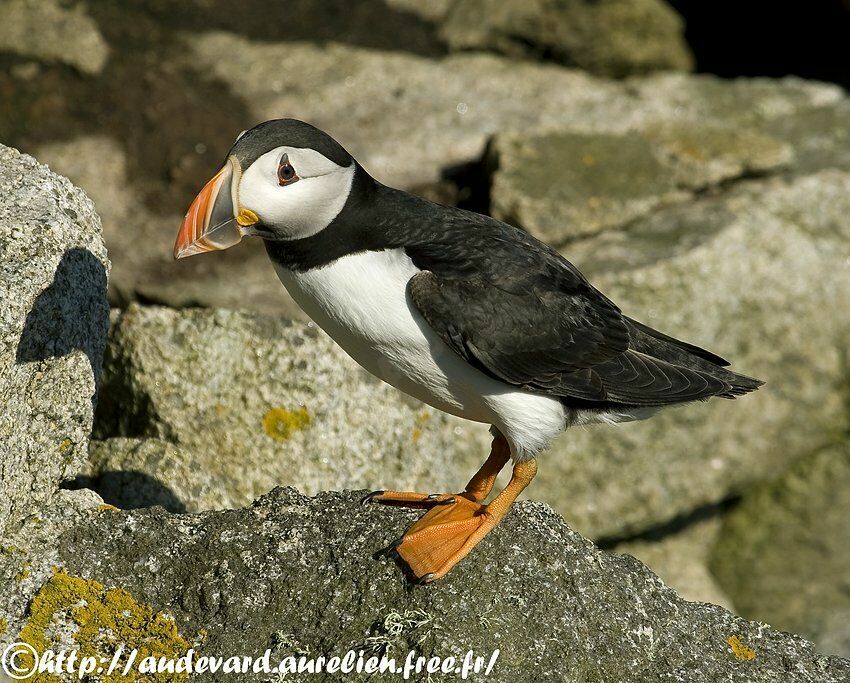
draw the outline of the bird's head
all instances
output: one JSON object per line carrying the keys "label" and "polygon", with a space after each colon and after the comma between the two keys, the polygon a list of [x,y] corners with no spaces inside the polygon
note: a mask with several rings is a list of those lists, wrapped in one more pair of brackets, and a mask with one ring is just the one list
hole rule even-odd
{"label": "bird's head", "polygon": [[193,201],[182,223],[174,248],[174,257],[178,259],[203,252],[228,248],[237,244],[244,235],[255,235],[274,240],[292,240],[316,234],[330,224],[345,205],[358,166],[349,153],[330,136],[309,124],[293,119],[280,119],[265,122],[241,134],[231,148],[224,166],[204,187]]}

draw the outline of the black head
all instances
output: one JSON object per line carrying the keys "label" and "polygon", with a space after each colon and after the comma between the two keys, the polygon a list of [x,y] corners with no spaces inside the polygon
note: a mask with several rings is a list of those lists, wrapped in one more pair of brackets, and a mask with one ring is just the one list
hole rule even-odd
{"label": "black head", "polygon": [[189,208],[180,230],[174,252],[176,258],[233,246],[245,235],[256,235],[275,240],[293,240],[314,235],[327,227],[343,209],[354,185],[355,175],[368,177],[346,150],[329,135],[309,124],[293,119],[278,119],[262,123],[242,133],[231,148],[224,166],[202,190]]}

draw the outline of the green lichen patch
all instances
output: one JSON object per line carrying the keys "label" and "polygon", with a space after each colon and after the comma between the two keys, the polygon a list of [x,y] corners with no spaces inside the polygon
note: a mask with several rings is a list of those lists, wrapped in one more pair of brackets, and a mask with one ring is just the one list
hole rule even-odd
{"label": "green lichen patch", "polygon": [[262,423],[264,432],[271,438],[278,441],[284,441],[290,438],[294,432],[307,428],[312,423],[312,418],[306,408],[303,406],[294,411],[280,407],[272,408],[264,415]]}
{"label": "green lichen patch", "polygon": [[[125,651],[138,650],[137,662],[147,657],[176,659],[185,654],[191,645],[179,633],[172,617],[139,602],[126,590],[115,587],[108,588],[96,581],[74,576],[57,570],[38,592],[32,602],[28,620],[21,632],[21,640],[41,652],[64,645],[59,640],[59,631],[68,632],[68,625],[80,656],[105,657],[109,659],[122,644]],[[173,682],[186,680],[186,674],[166,672],[142,675],[132,669],[126,676],[119,670],[99,678],[105,683],[128,683],[132,681]],[[59,680],[54,674],[40,673],[28,680],[38,683],[52,683]]]}

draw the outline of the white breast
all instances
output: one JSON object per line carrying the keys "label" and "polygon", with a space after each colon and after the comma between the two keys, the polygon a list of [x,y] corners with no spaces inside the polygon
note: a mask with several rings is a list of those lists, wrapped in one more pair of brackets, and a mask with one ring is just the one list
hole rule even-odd
{"label": "white breast", "polygon": [[564,428],[564,410],[558,400],[525,392],[491,378],[472,367],[447,346],[428,325],[410,301],[407,292],[407,283],[419,271],[402,249],[348,255],[323,267],[304,272],[292,272],[275,264],[279,278],[299,306],[355,360],[368,371],[404,392],[439,409],[471,420],[493,424],[507,437],[516,456],[529,456],[546,447],[551,439]]}

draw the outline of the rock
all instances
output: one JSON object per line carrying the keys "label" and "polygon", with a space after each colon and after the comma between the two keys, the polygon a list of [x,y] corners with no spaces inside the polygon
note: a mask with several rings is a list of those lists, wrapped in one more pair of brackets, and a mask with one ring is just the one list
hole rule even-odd
{"label": "rock", "polygon": [[528,495],[552,502],[578,530],[595,537],[622,537],[645,530],[702,506],[729,498],[848,432],[847,387],[844,358],[850,327],[850,241],[850,174],[828,171],[792,180],[772,179],[741,183],[716,197],[704,197],[687,205],[668,208],[623,230],[572,242],[563,251],[623,312],[674,336],[692,341],[733,360],[735,369],[767,381],[758,392],[734,401],[718,400],[667,410],[644,422],[569,430],[540,461],[540,473]]}
{"label": "rock", "polygon": [[101,73],[109,55],[109,48],[93,19],[86,13],[82,4],[70,8],[57,0],[5,0],[0,6],[0,50],[9,51],[19,55],[49,62],[60,62],[71,66],[88,75],[95,75]]}
{"label": "rock", "polygon": [[455,0],[442,23],[440,33],[452,50],[492,50],[513,57],[547,58],[603,76],[618,77],[658,70],[690,70],[693,66],[693,57],[684,39],[684,21],[670,6],[661,0],[516,0]]}
{"label": "rock", "polygon": [[[172,255],[173,245],[182,217],[178,212],[165,217],[152,213],[142,201],[128,176],[126,153],[119,143],[107,136],[80,136],[70,141],[46,144],[37,149],[37,157],[88,191],[104,224],[104,236],[110,247],[110,258],[114,265],[114,276],[110,279],[109,300],[115,306],[126,306],[129,301],[139,300],[176,307],[201,306],[241,307],[249,303],[252,309],[267,313],[283,314],[296,319],[305,318],[280,284],[261,244],[256,241],[246,241],[239,249],[220,253],[209,259],[192,259],[175,262]],[[252,294],[246,300],[245,291]]]}
{"label": "rock", "polygon": [[90,200],[67,180],[55,175],[30,157],[0,145],[0,351],[0,481],[0,532],[47,503],[62,479],[75,473],[87,456],[88,439],[92,426],[94,401],[108,324],[106,292],[109,265],[101,234],[101,225]]}
{"label": "rock", "polygon": [[94,489],[107,503],[122,509],[132,509],[159,505],[172,512],[194,512],[204,510],[238,507],[239,501],[232,499],[230,486],[208,470],[192,450],[158,439],[119,438],[91,442],[90,455],[87,471],[73,482],[74,486]]}
{"label": "rock", "polygon": [[[348,649],[364,650],[364,657],[389,653],[401,666],[412,648],[418,655],[462,658],[470,648],[486,662],[500,649],[487,680],[517,682],[544,680],[654,681],[658,680],[839,683],[850,675],[850,661],[819,655],[805,640],[734,616],[719,607],[685,602],[635,559],[603,553],[572,531],[544,504],[523,503],[447,578],[431,586],[412,589],[390,557],[375,558],[418,513],[359,504],[360,492],[326,493],[310,500],[290,489],[278,489],[246,509],[172,516],[160,508],[126,512],[89,512],[51,542],[59,556],[56,573],[38,571],[36,584],[23,589],[31,598],[31,608],[24,614],[20,601],[0,613],[8,623],[6,641],[19,637],[40,649],[57,637],[85,654],[102,655],[119,640],[146,649],[154,632],[166,654],[177,657],[191,646],[208,656],[257,655],[270,648],[275,662],[285,656],[343,655]],[[108,624],[115,641],[105,643],[88,624]],[[269,680],[268,674],[248,674],[240,680]],[[207,674],[198,680],[225,680],[226,674]],[[316,680],[338,680],[338,674],[328,674]],[[71,628],[53,629],[55,623],[69,624]]]}
{"label": "rock", "polygon": [[850,550],[847,542],[850,537],[850,448],[843,442],[797,462],[774,481],[767,482],[747,492],[742,502],[726,519],[712,554],[711,568],[742,614],[769,622],[775,627],[800,633],[813,640],[821,651],[850,657]]}
{"label": "rock", "polygon": [[491,211],[493,216],[522,228],[548,243],[561,244],[570,239],[624,226],[667,205],[692,200],[696,193],[743,176],[778,170],[792,162],[793,152],[788,144],[744,128],[666,124],[624,134],[553,132],[539,135],[517,134],[498,135],[491,146],[489,165],[496,169],[491,180]]}
{"label": "rock", "polygon": [[18,528],[12,529],[0,539],[0,595],[0,652],[4,645],[15,641],[21,624],[21,618],[26,612],[34,596],[57,568],[62,566],[59,540],[64,533],[82,520],[94,515],[104,513],[109,507],[91,490],[70,491],[60,490],[35,513],[27,517]]}
{"label": "rock", "polygon": [[[121,483],[117,495],[102,480],[131,481],[138,475],[154,489],[143,494],[150,505],[158,497],[174,509],[193,510],[244,504],[283,482],[311,492],[352,487],[451,490],[463,485],[485,459],[488,440],[485,427],[448,417],[408,398],[365,372],[314,326],[255,314],[194,309],[181,311],[133,305],[114,319],[104,369],[104,381],[95,434],[102,438],[120,435],[162,440],[151,444],[112,439],[95,447],[95,467],[91,473],[105,499],[127,500]],[[455,442],[464,443],[464,449],[455,449]]]}
{"label": "rock", "polygon": [[730,611],[735,611],[731,600],[722,590],[708,568],[710,551],[721,527],[722,520],[717,511],[703,511],[693,519],[684,520],[683,524],[675,524],[668,528],[617,544],[613,550],[619,553],[632,555],[646,565],[685,600],[703,602],[719,605]]}

